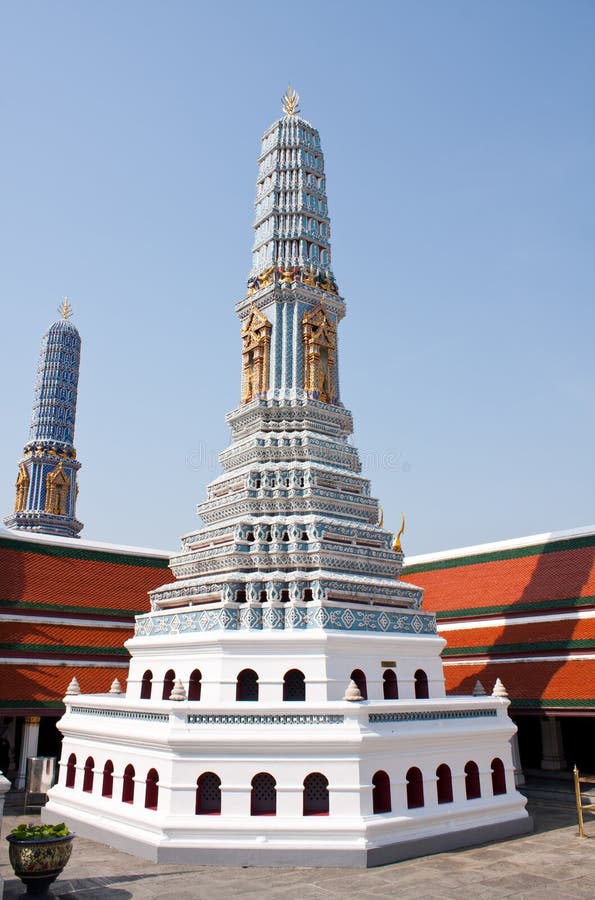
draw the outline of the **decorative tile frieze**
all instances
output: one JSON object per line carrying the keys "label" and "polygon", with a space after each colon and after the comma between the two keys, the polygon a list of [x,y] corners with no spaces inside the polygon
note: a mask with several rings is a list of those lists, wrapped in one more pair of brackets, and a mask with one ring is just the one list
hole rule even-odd
{"label": "decorative tile frieze", "polygon": [[265,604],[261,607],[247,607],[201,610],[146,615],[137,617],[135,632],[137,637],[160,636],[221,630],[249,630],[316,629],[408,635],[433,635],[437,634],[435,615],[428,613],[412,614],[406,611],[396,612],[387,610],[365,609],[354,609],[347,607],[269,606]]}
{"label": "decorative tile frieze", "polygon": [[212,725],[325,725],[342,724],[345,716],[334,714],[319,714],[302,715],[298,714],[266,715],[225,715],[191,714],[187,716],[187,724]]}
{"label": "decorative tile frieze", "polygon": [[74,715],[84,715],[111,718],[168,723],[169,715],[151,712],[143,712],[131,710],[120,710],[105,708],[74,706],[70,706],[70,712]]}
{"label": "decorative tile frieze", "polygon": [[378,723],[385,723],[431,721],[454,719],[474,718],[485,717],[496,717],[498,713],[496,708],[476,709],[454,710],[432,710],[428,711],[391,713],[369,714],[369,721],[371,724]]}
{"label": "decorative tile frieze", "polygon": [[287,547],[276,546],[271,543],[267,552],[262,553],[263,547],[243,553],[238,553],[234,545],[224,548],[207,549],[172,559],[170,566],[177,578],[189,578],[201,574],[234,571],[239,572],[256,568],[267,571],[290,567],[304,569],[325,569],[336,572],[353,572],[373,576],[397,578],[400,571],[400,563],[394,556],[387,558],[388,554],[371,551],[356,547],[340,548],[333,554],[318,552],[318,547],[312,546],[306,553],[300,544]]}

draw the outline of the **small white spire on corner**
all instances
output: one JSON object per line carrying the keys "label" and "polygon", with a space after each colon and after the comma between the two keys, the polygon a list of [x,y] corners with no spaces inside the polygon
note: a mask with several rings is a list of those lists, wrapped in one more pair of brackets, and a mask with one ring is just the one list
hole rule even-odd
{"label": "small white spire on corner", "polygon": [[486,692],[480,680],[478,679],[475,684],[472,692],[473,696],[485,696]]}
{"label": "small white spire on corner", "polygon": [[498,677],[494,685],[492,693],[493,697],[507,698],[509,696],[507,691],[500,678]]}
{"label": "small white spire on corner", "polygon": [[350,680],[345,693],[342,699],[351,702],[358,702],[363,701],[363,697],[359,688],[354,680]]}
{"label": "small white spire on corner", "polygon": [[121,684],[118,678],[115,678],[111,685],[109,693],[112,694],[122,694],[122,689]]}
{"label": "small white spire on corner", "polygon": [[80,685],[75,675],[71,681],[67,688],[65,696],[79,695],[81,692]]}
{"label": "small white spire on corner", "polygon": [[175,683],[170,695],[169,699],[175,701],[183,701],[187,700],[187,695],[184,687],[181,680],[178,678]]}

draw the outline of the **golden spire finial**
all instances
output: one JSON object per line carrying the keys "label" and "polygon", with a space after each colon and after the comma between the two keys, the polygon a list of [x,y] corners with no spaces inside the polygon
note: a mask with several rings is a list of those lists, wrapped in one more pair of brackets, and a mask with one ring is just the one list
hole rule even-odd
{"label": "golden spire finial", "polygon": [[400,553],[402,552],[401,537],[405,530],[405,517],[403,512],[402,514],[402,521],[401,526],[394,540],[393,546],[393,550]]}
{"label": "golden spire finial", "polygon": [[282,109],[287,116],[296,116],[300,111],[298,104],[299,104],[299,94],[294,90],[289,83],[287,90],[282,98]]}
{"label": "golden spire finial", "polygon": [[62,319],[66,320],[73,315],[73,310],[68,297],[64,297],[62,304],[58,307],[58,311],[60,312]]}

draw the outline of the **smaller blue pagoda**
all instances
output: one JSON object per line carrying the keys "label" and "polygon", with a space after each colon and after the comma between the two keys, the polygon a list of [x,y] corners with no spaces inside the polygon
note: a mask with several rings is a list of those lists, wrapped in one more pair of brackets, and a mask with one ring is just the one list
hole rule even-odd
{"label": "smaller blue pagoda", "polygon": [[84,525],[76,519],[77,475],[81,465],[76,458],[74,437],[81,340],[78,330],[70,320],[72,308],[66,297],[60,308],[61,318],[50,327],[42,340],[29,438],[19,465],[14,512],[4,520],[8,528],[47,533],[76,538]]}

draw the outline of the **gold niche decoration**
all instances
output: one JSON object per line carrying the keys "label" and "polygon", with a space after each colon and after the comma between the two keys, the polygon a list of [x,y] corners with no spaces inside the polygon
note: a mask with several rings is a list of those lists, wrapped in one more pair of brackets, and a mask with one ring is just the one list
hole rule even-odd
{"label": "gold niche decoration", "polygon": [[401,538],[405,530],[405,516],[403,512],[402,515],[401,527],[395,537],[393,545],[393,550],[399,553],[403,553],[402,552]]}
{"label": "gold niche decoration", "polygon": [[63,469],[61,461],[46,477],[45,488],[45,512],[54,515],[58,515],[62,516],[67,515],[67,502],[70,479]]}
{"label": "gold niche decoration", "polygon": [[272,326],[267,317],[252,304],[250,312],[241,332],[242,340],[242,390],[241,403],[247,403],[266,394],[269,384],[270,342]]}
{"label": "gold niche decoration", "polygon": [[286,92],[282,98],[282,108],[284,113],[290,117],[295,116],[300,112],[299,105],[299,94],[293,89],[291,85],[288,85]]}
{"label": "gold niche decoration", "polygon": [[60,312],[62,319],[66,320],[73,315],[73,310],[68,297],[64,297],[63,301],[58,308],[59,313]]}
{"label": "gold niche decoration", "polygon": [[30,477],[27,468],[24,463],[21,463],[19,467],[16,483],[16,494],[14,510],[16,512],[21,512],[27,509],[27,501],[30,483]]}
{"label": "gold niche decoration", "polygon": [[312,263],[310,267],[305,269],[302,274],[302,279],[303,283],[309,286],[313,287],[317,287],[316,280],[316,272]]}
{"label": "gold niche decoration", "polygon": [[334,402],[335,367],[336,349],[336,324],[329,318],[324,305],[324,300],[321,300],[317,306],[304,314],[302,325],[304,348],[304,389],[314,398],[330,404]]}
{"label": "gold niche decoration", "polygon": [[262,288],[271,284],[273,284],[274,280],[275,266],[273,265],[264,270],[261,274],[252,276],[248,279],[248,297]]}

